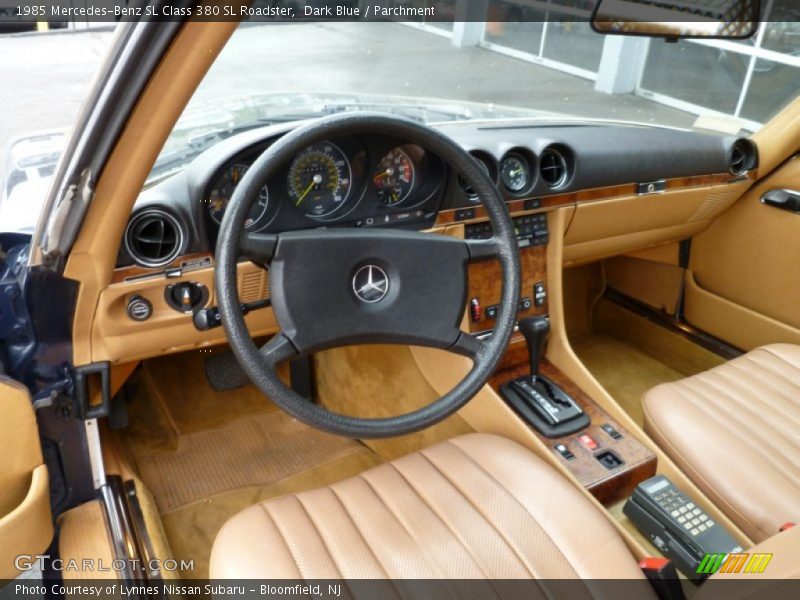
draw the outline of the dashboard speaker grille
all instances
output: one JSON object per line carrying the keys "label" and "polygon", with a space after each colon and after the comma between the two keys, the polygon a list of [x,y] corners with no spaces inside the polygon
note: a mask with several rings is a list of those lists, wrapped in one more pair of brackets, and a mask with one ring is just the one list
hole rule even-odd
{"label": "dashboard speaker grille", "polygon": [[702,203],[698,207],[688,220],[687,222],[695,222],[709,219],[719,214],[735,202],[741,192],[741,188],[737,188],[733,189],[726,189],[710,193]]}
{"label": "dashboard speaker grille", "polygon": [[155,209],[146,209],[134,216],[130,221],[127,227],[124,238],[127,252],[137,264],[147,267],[158,267],[167,265],[175,259],[181,252],[184,240],[184,231],[176,218],[163,210]]}
{"label": "dashboard speaker grille", "polygon": [[239,278],[238,285],[240,301],[246,303],[266,299],[269,295],[268,272],[262,268],[255,271],[239,274]]}

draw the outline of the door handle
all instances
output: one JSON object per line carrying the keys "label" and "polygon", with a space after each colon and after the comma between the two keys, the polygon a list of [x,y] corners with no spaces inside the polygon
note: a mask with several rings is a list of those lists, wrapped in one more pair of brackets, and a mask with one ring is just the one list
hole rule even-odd
{"label": "door handle", "polygon": [[771,206],[796,213],[800,213],[800,192],[791,190],[782,189],[780,190],[771,190],[765,193],[761,198],[761,203]]}

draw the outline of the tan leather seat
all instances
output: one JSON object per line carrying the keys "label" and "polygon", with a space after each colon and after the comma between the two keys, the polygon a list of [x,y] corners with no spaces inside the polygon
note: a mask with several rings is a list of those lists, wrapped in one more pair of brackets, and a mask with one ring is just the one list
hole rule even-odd
{"label": "tan leather seat", "polygon": [[752,539],[760,541],[776,534],[783,523],[800,521],[800,346],[777,344],[760,348],[704,373],[673,383],[659,385],[644,395],[644,429],[696,484]]}
{"label": "tan leather seat", "polygon": [[[271,500],[244,510],[226,523],[216,537],[209,570],[212,578],[286,578],[325,579],[329,578],[506,579],[518,578],[557,579],[573,578],[598,579],[611,578],[642,579],[641,571],[620,536],[602,513],[562,475],[518,444],[490,434],[472,434],[459,437],[378,467],[334,485]],[[645,582],[640,597],[652,597]]]}

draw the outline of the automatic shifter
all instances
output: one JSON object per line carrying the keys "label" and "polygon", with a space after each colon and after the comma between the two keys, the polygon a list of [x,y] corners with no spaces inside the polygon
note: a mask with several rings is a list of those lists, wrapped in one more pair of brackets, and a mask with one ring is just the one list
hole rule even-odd
{"label": "automatic shifter", "polygon": [[535,383],[538,377],[541,358],[543,357],[544,349],[550,330],[549,318],[542,316],[534,316],[520,320],[518,324],[518,328],[526,340],[528,349],[531,374],[531,383]]}
{"label": "automatic shifter", "polygon": [[549,319],[543,316],[535,316],[519,320],[518,328],[525,338],[527,343],[530,363],[530,375],[509,382],[501,386],[501,393],[511,406],[539,431],[547,437],[561,437],[579,430],[589,425],[589,418],[574,400],[549,379],[539,374],[540,365],[550,328]]}

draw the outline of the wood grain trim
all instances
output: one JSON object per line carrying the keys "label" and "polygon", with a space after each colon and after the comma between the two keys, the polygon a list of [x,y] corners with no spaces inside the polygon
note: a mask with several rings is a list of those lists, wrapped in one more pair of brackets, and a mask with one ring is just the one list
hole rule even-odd
{"label": "wood grain trim", "polygon": [[[486,318],[486,307],[499,304],[501,293],[502,271],[499,261],[487,261],[470,264],[468,272],[469,292],[468,301],[473,298],[478,298],[481,305],[481,319],[477,322],[470,320],[470,332],[474,333],[493,329],[495,320]],[[535,306],[533,290],[534,283],[542,282],[546,285],[547,273],[546,269],[547,257],[547,246],[538,246],[520,249],[521,275],[521,298],[531,298],[532,306],[531,310],[519,313],[521,317],[547,313],[547,301],[540,307]]]}
{"label": "wood grain trim", "polygon": [[196,253],[180,256],[167,265],[155,268],[145,267],[135,265],[117,268],[113,272],[111,284],[122,283],[129,278],[155,276],[162,274],[167,270],[177,268],[189,261],[199,261],[206,258],[210,259],[213,266],[213,255],[207,252],[205,253]]}
{"label": "wood grain trim", "polygon": [[[656,474],[657,456],[643,445],[628,431],[612,418],[570,379],[554,366],[545,360],[541,367],[541,372],[574,398],[590,417],[591,423],[589,427],[577,433],[555,439],[547,438],[534,430],[535,434],[556,458],[562,464],[603,504],[608,504],[630,495],[637,484]],[[488,383],[499,394],[500,386],[507,381],[529,373],[527,347],[524,338],[516,333],[511,341],[507,352]],[[585,449],[578,441],[578,436],[589,433],[603,449],[613,450],[626,464],[616,471],[608,471],[594,459],[593,453]],[[565,444],[576,457],[568,462],[555,449],[556,444]],[[600,428],[605,422],[615,428],[623,437],[615,441]]]}
{"label": "wood grain trim", "polygon": [[[539,207],[526,209],[525,203],[535,198],[523,198],[507,202],[508,209],[512,216],[535,213],[545,209],[584,202],[603,200],[621,197],[638,196],[638,184],[634,183],[621,185],[589,189],[566,193],[539,197]],[[665,182],[665,191],[679,191],[725,184],[739,179],[728,173],[717,174],[668,179]],[[436,221],[436,225],[445,225],[455,223],[469,223],[488,219],[488,214],[482,205],[457,209],[440,211]],[[474,217],[470,219],[455,219],[458,211],[470,208],[474,210]],[[747,178],[752,178],[750,173]]]}
{"label": "wood grain trim", "polygon": [[[506,203],[512,216],[517,216],[537,213],[549,208],[584,202],[631,196],[637,196],[638,183],[583,190],[562,194],[539,197],[540,205],[536,209],[525,208],[525,203],[533,198],[523,198]],[[131,277],[156,275],[168,269],[178,267],[185,261],[207,257],[214,258],[212,253],[197,253],[178,257],[167,266],[156,268],[149,268],[137,266],[124,267],[115,269],[111,283],[119,283]],[[737,179],[727,173],[670,179],[666,180],[666,191],[675,191],[714,186],[730,182]],[[474,211],[474,218],[457,220],[456,213],[462,209],[440,211],[434,227],[488,220],[488,214],[482,206],[471,207]],[[541,275],[546,273],[542,268]]]}

